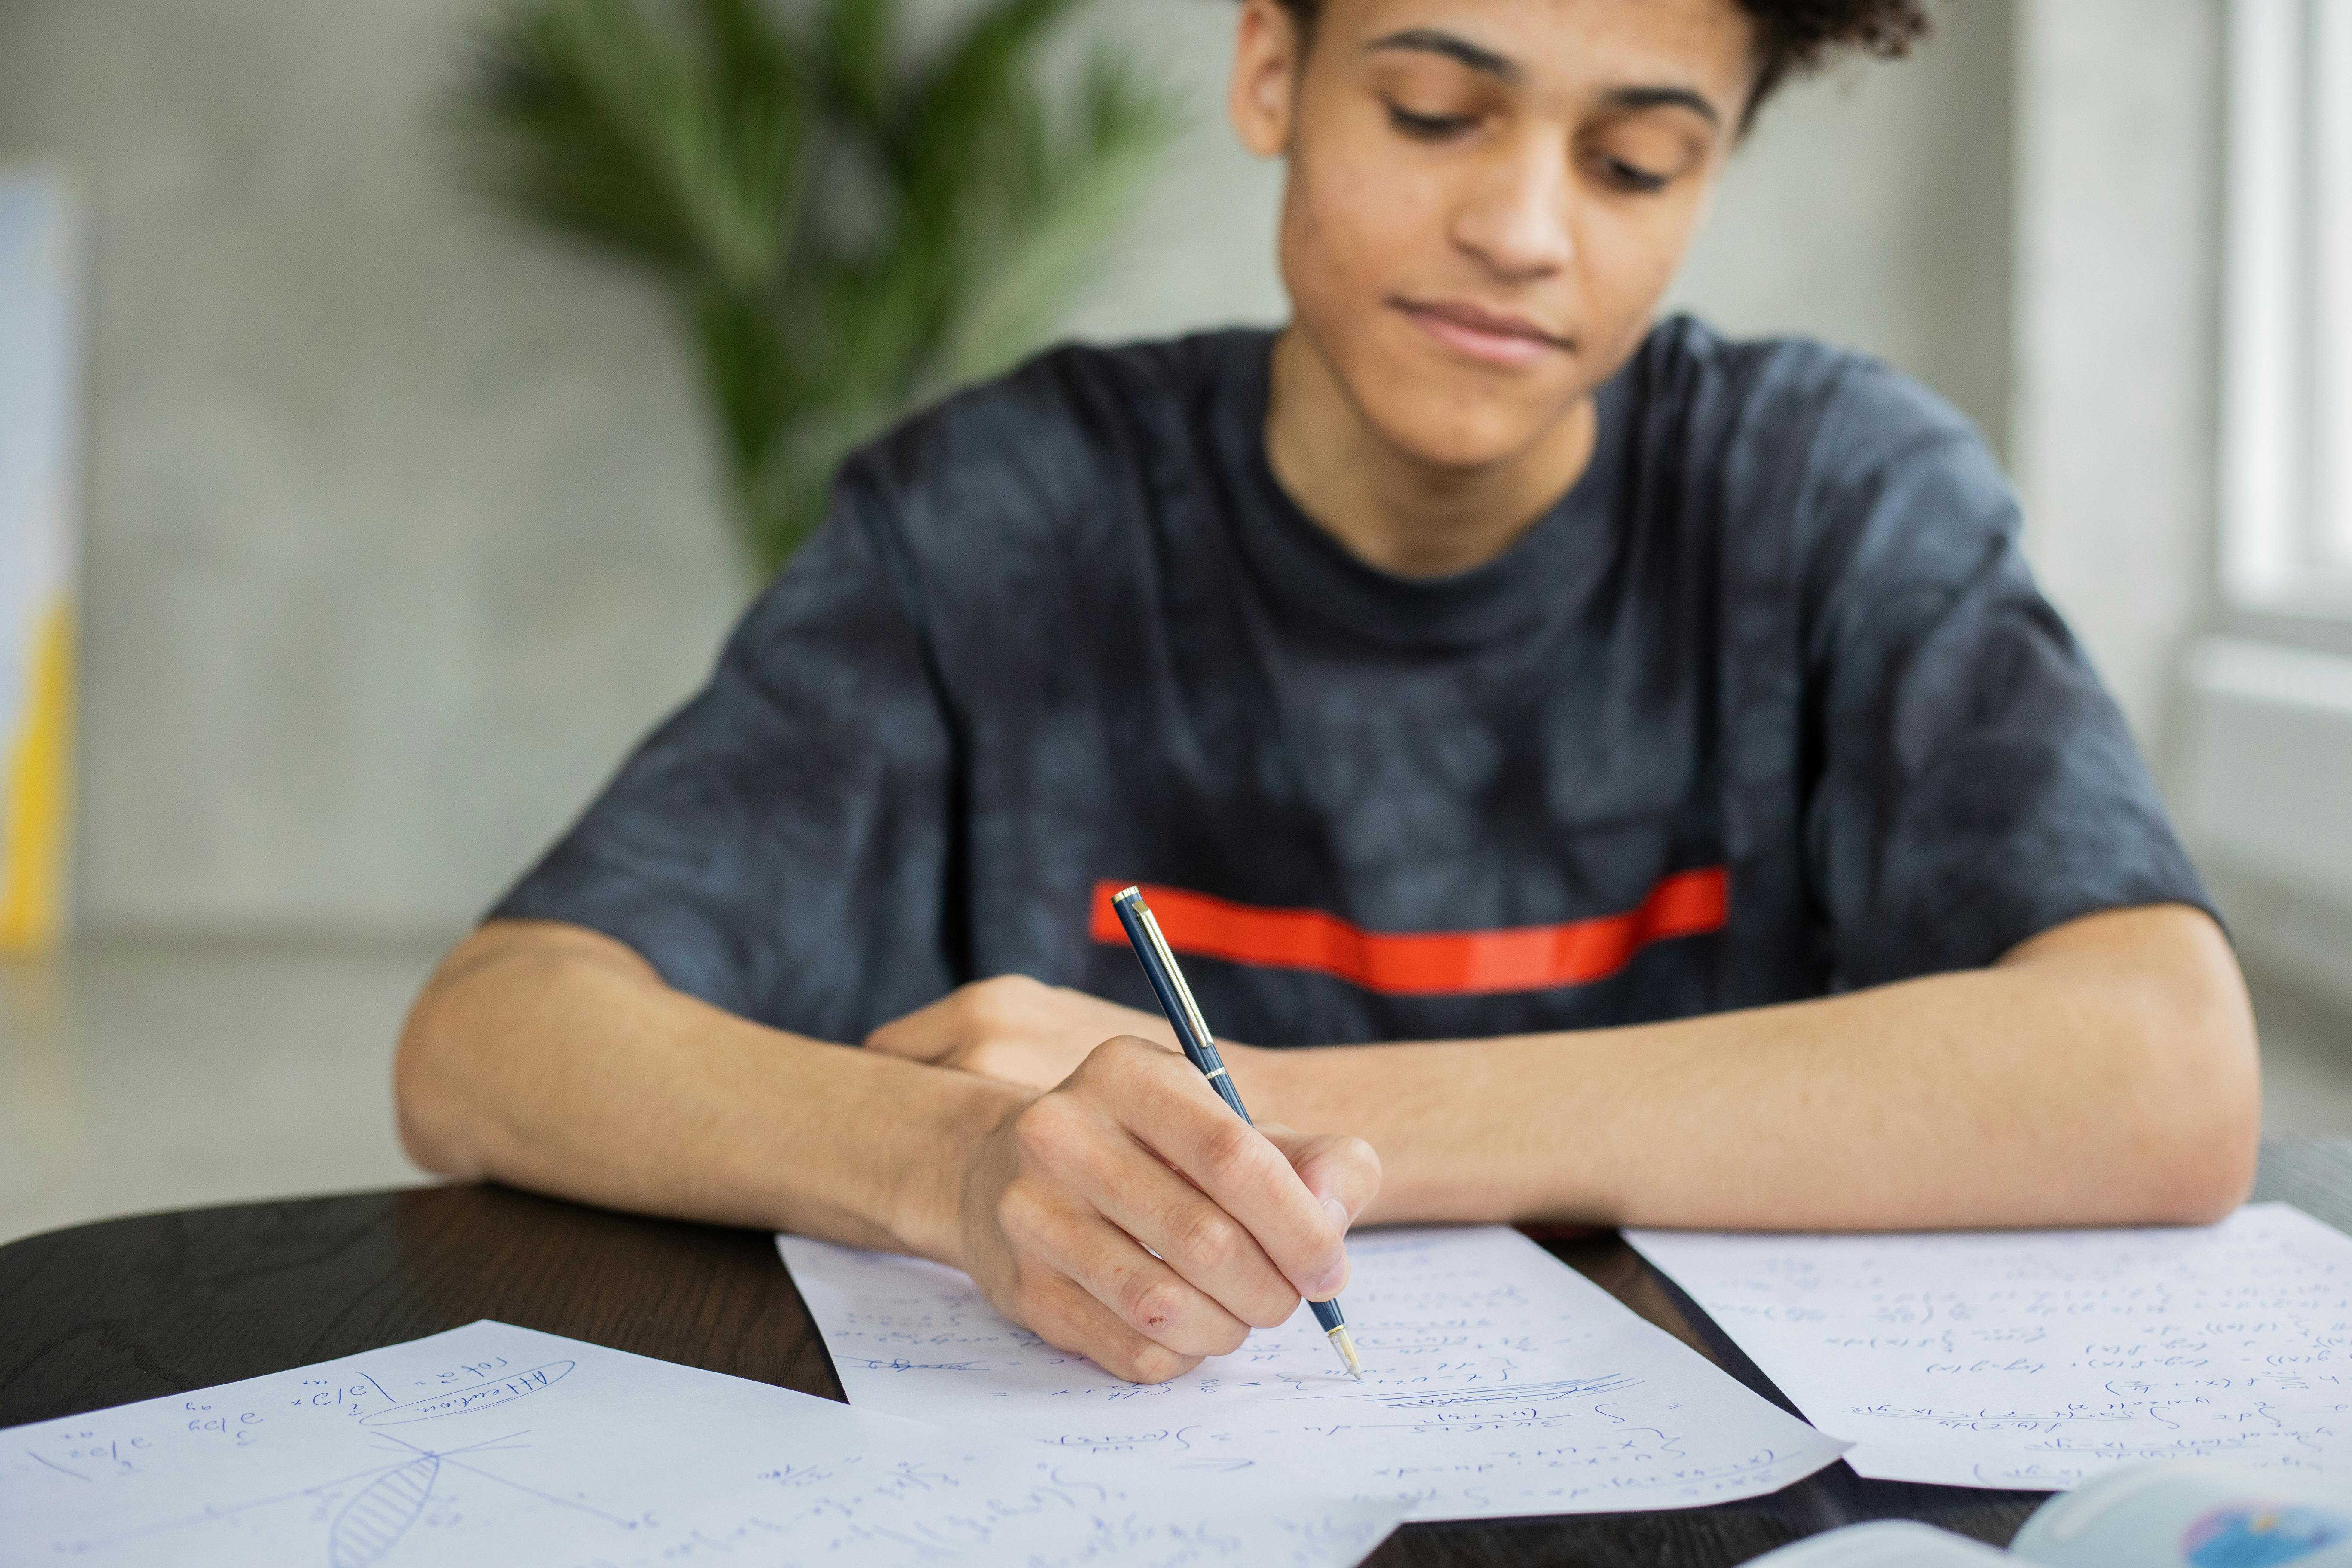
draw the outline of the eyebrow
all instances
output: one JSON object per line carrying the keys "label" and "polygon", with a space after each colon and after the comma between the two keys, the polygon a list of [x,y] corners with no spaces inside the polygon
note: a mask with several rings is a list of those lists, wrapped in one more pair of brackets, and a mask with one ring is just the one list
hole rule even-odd
{"label": "eyebrow", "polygon": [[1660,107],[1676,107],[1688,110],[1715,125],[1722,124],[1722,116],[1710,100],[1693,89],[1673,86],[1645,86],[1616,89],[1606,96],[1611,106],[1636,110]]}
{"label": "eyebrow", "polygon": [[[1523,80],[1525,72],[1516,61],[1453,33],[1434,28],[1412,28],[1384,36],[1365,46],[1365,52],[1397,51],[1429,53],[1449,58],[1472,70],[1511,85]],[[1635,110],[1666,107],[1687,109],[1715,126],[1723,123],[1721,112],[1702,94],[1687,87],[1660,85],[1619,88],[1609,92],[1606,101],[1612,107]]]}
{"label": "eyebrow", "polygon": [[1474,71],[1507,82],[1517,82],[1524,75],[1517,62],[1454,34],[1433,28],[1412,28],[1388,35],[1365,46],[1365,53],[1391,50],[1429,53],[1450,58]]}

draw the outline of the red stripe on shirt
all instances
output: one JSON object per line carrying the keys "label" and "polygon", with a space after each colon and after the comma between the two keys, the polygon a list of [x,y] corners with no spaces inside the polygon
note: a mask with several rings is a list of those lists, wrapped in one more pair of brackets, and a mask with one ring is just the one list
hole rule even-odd
{"label": "red stripe on shirt", "polygon": [[[1617,973],[1648,943],[1722,930],[1727,918],[1727,871],[1717,867],[1674,873],[1658,881],[1635,909],[1622,913],[1554,924],[1465,932],[1392,933],[1370,931],[1318,910],[1254,907],[1175,888],[1144,885],[1141,890],[1170,945],[1177,952],[1243,963],[1328,973],[1370,991],[1393,994],[1467,994],[1531,991],[1590,983]],[[1096,942],[1124,945],[1127,939],[1110,901],[1126,883],[1105,880],[1095,886],[1088,931]]]}

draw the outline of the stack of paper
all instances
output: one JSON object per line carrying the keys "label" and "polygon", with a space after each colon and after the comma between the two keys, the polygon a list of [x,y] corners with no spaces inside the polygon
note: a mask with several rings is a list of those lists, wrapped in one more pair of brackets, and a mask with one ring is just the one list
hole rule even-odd
{"label": "stack of paper", "polygon": [[[1830,1434],[1790,1418],[1516,1234],[1496,1227],[1388,1231],[1356,1237],[1349,1301],[1368,1377],[1349,1381],[1306,1314],[1164,1386],[1126,1384],[1004,1321],[956,1270],[790,1237],[779,1240],[856,1408],[492,1322],[242,1384],[11,1430],[0,1445],[0,1563],[320,1562],[340,1568],[404,1563],[656,1564],[738,1552],[763,1563],[1355,1563],[1402,1518],[1454,1519],[1689,1507],[1772,1491],[1828,1464],[1853,1438],[1855,1468],[1889,1479],[2058,1489],[2132,1459],[2207,1454],[2352,1484],[2352,1240],[2284,1205],[2259,1205],[2207,1230],[1828,1237],[1632,1233]],[[1864,1544],[1899,1552],[1919,1543],[1882,1529]],[[1824,1541],[1820,1562],[1856,1547]]]}
{"label": "stack of paper", "polygon": [[1393,1527],[1399,1509],[1236,1483],[1213,1487],[1081,1456],[1024,1448],[503,1324],[481,1322],[440,1335],[272,1376],[8,1431],[0,1464],[0,1563],[191,1564],[324,1563],[330,1568],[595,1563],[609,1568],[710,1560],[887,1567],[942,1563],[1277,1564],[1335,1568],[1356,1563]]}
{"label": "stack of paper", "polygon": [[1882,1236],[1767,1236],[1631,1231],[1627,1238],[1696,1300],[1819,1427],[1854,1443],[1846,1459],[1866,1477],[1955,1485],[2058,1490],[2129,1461],[2203,1457],[2352,1480],[2352,1239],[2285,1205],[2263,1204],[2210,1227]]}
{"label": "stack of paper", "polygon": [[1351,1237],[1348,1312],[1367,1369],[1362,1385],[1345,1376],[1307,1312],[1164,1386],[1129,1385],[1010,1323],[989,1306],[967,1275],[936,1265],[784,1236],[779,1242],[854,1405],[1019,1435],[1069,1451],[1139,1455],[1168,1474],[1265,1472],[1346,1496],[1405,1498],[1414,1519],[1457,1519],[1687,1507],[1771,1492],[1832,1462],[1843,1447],[1783,1413],[1512,1230],[1493,1226],[1376,1231]]}

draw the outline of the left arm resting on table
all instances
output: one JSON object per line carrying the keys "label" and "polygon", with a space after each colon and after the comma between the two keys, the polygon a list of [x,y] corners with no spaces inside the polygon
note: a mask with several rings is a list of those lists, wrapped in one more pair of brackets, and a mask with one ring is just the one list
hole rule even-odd
{"label": "left arm resting on table", "polygon": [[[1345,1131],[1373,1144],[1386,1174],[1363,1223],[1548,1221],[1717,1228],[1889,1229],[2208,1222],[2225,1215],[2249,1191],[2260,1131],[2259,1072],[2252,1012],[2230,947],[2210,916],[2183,905],[2110,910],[2064,922],[2018,945],[1992,965],[1782,1005],[1633,1026],[1471,1040],[1267,1049],[1228,1044],[1224,1059],[1260,1121]],[[868,1047],[1016,1081],[1056,1083],[1103,1037],[1129,1033],[1173,1046],[1161,1020],[1082,994],[1013,977],[978,983],[876,1032]]]}

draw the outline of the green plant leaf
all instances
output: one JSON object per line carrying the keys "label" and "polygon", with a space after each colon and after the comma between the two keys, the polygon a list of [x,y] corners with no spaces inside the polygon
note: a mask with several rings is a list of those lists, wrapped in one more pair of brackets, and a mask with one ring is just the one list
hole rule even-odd
{"label": "green plant leaf", "polygon": [[475,181],[536,221],[648,267],[671,292],[697,354],[748,563],[763,575],[778,568],[823,516],[832,473],[845,451],[957,382],[1003,367],[1043,341],[1112,233],[1126,194],[1176,124],[1171,102],[1129,68],[1097,55],[1075,90],[1048,91],[1037,82],[1038,53],[1054,28],[1090,0],[980,0],[943,46],[916,58],[902,45],[898,0],[518,0],[480,34],[469,84],[455,116]]}

